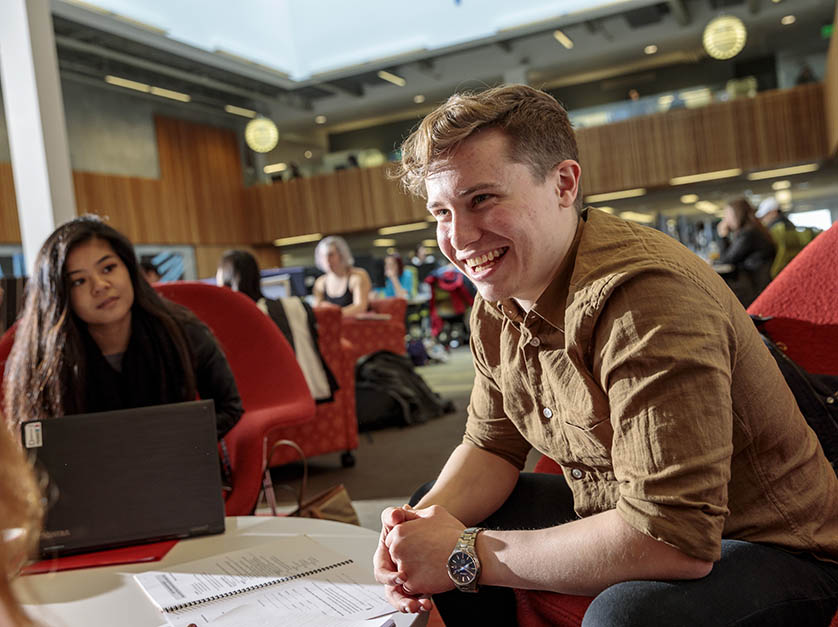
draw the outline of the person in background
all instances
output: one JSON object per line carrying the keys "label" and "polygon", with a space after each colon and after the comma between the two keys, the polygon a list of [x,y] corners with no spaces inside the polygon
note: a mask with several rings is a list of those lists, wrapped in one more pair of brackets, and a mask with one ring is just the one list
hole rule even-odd
{"label": "person in background", "polygon": [[756,217],[753,208],[745,198],[738,198],[729,202],[725,208],[723,218],[717,227],[718,235],[728,242],[718,260],[718,264],[734,266],[735,271],[725,277],[728,283],[744,307],[748,307],[771,280],[771,268],[775,255],[775,244],[769,232]]}
{"label": "person in background", "polygon": [[411,259],[410,263],[418,269],[418,277],[420,285],[424,282],[427,277],[439,266],[439,263],[428,247],[420,243],[416,248],[415,252]]}
{"label": "person in background", "polygon": [[160,281],[162,277],[157,268],[150,260],[144,260],[140,262],[140,266],[143,274],[147,281],[152,284]]}
{"label": "person in background", "polygon": [[130,240],[94,215],[75,218],[56,229],[44,243],[36,259],[33,274],[26,286],[25,302],[4,376],[5,412],[9,421],[36,420],[87,412],[95,412],[196,400],[196,396],[214,400],[219,439],[234,426],[244,411],[230,367],[210,330],[185,308],[161,298],[142,275]]}
{"label": "person in background", "polygon": [[[750,318],[716,272],[690,250],[664,233],[582,205],[577,141],[566,111],[551,95],[524,85],[508,85],[477,93],[457,94],[427,116],[402,146],[401,181],[409,191],[423,195],[436,221],[439,248],[478,288],[470,323],[475,375],[463,442],[453,451],[435,482],[420,489],[406,506],[385,509],[373,569],[391,604],[404,612],[428,611],[435,603],[447,625],[516,625],[516,588],[595,597],[583,617],[585,627],[624,627],[638,625],[827,625],[838,607],[838,479]],[[563,474],[521,472],[533,448],[555,462]]]}
{"label": "person in background", "polygon": [[382,288],[376,288],[374,292],[378,298],[392,298],[396,297],[408,300],[412,298],[416,295],[415,274],[406,268],[401,256],[397,253],[392,253],[385,256],[384,263],[385,286]]}
{"label": "person in background", "polygon": [[227,250],[220,258],[216,276],[216,284],[243,293],[254,301],[261,311],[271,318],[286,338],[294,351],[313,398],[318,402],[332,401],[334,391],[338,389],[337,381],[320,352],[316,318],[311,308],[303,299],[296,297],[283,298],[279,300],[269,299],[262,294],[260,283],[261,275],[257,260],[249,252],[242,250]]}
{"label": "person in background", "polygon": [[755,214],[769,232],[776,246],[776,253],[770,270],[772,279],[820,232],[816,229],[806,229],[798,230],[781,209],[776,199],[772,196],[761,201]]}
{"label": "person in background", "polygon": [[20,447],[17,434],[6,428],[7,424],[0,410],[0,497],[0,627],[29,627],[35,625],[26,615],[12,592],[11,584],[29,556],[34,552],[43,515],[43,505],[36,479]]}
{"label": "person in background", "polygon": [[351,315],[366,312],[369,307],[369,296],[371,289],[371,279],[364,269],[353,267],[354,259],[345,240],[338,236],[327,236],[320,241],[315,250],[315,264],[324,274],[316,279],[313,289],[314,305],[331,304],[340,307],[344,315]]}

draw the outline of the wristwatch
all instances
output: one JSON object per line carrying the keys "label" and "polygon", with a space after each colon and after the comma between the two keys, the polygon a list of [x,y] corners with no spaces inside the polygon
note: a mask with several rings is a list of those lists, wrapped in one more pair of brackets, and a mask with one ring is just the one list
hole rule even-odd
{"label": "wristwatch", "polygon": [[477,582],[481,573],[481,566],[475,550],[475,544],[478,534],[485,529],[477,527],[471,527],[465,529],[460,536],[456,545],[449,557],[447,563],[447,570],[449,576],[459,590],[463,592],[477,592],[478,588]]}

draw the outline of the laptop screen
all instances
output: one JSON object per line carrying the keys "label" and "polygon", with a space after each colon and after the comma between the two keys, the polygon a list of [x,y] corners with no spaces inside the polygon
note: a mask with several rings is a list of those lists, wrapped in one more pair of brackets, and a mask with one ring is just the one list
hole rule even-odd
{"label": "laptop screen", "polygon": [[49,556],[153,541],[224,532],[224,510],[213,401],[207,400],[70,416],[22,423],[21,429],[22,442],[47,486],[47,513],[40,546],[42,555]]}

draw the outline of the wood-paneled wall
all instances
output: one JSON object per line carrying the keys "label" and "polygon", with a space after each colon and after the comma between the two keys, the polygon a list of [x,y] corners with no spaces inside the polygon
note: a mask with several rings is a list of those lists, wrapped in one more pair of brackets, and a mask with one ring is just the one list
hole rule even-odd
{"label": "wood-paneled wall", "polygon": [[580,130],[577,135],[583,174],[582,185],[585,195],[641,187],[651,188],[668,185],[671,177],[736,168],[751,170],[820,159],[828,155],[823,84],[817,83],[791,89],[765,92],[753,98],[739,99],[695,109],[682,109],[628,120],[608,125]]}
{"label": "wood-paneled wall", "polygon": [[233,248],[245,250],[254,255],[261,269],[282,267],[282,258],[281,251],[273,246],[225,245],[200,245],[195,247],[197,276],[201,278],[215,276],[220,257],[227,250]]}
{"label": "wood-paneled wall", "polygon": [[[110,223],[136,243],[183,244],[208,244],[249,243],[254,240],[253,214],[245,209],[242,171],[237,138],[234,131],[157,115],[155,119],[160,171],[160,179],[117,176],[77,171],[73,173],[78,214],[93,213],[108,217]],[[0,164],[0,242],[20,242],[10,163]]]}
{"label": "wood-paneled wall", "polygon": [[[583,173],[582,184],[584,195],[641,187],[654,188],[668,185],[672,177],[735,168],[753,170],[824,158],[828,154],[823,84],[811,84],[788,90],[765,92],[753,98],[715,104],[700,109],[682,109],[579,131],[577,135]],[[260,241],[267,242],[279,237],[318,232],[338,233],[421,220],[426,216],[423,201],[403,194],[396,182],[386,179],[387,165],[380,168],[341,171],[334,174],[251,188],[246,191],[246,204],[260,215]]]}
{"label": "wood-paneled wall", "polygon": [[[390,166],[339,171],[333,174],[244,189],[237,139],[233,131],[159,116],[156,120],[161,179],[145,179],[78,172],[74,174],[78,211],[109,215],[112,223],[137,243],[172,243],[225,248],[231,245],[265,245],[280,237],[312,233],[343,233],[421,220],[426,216],[424,201],[407,195],[385,174]],[[682,109],[578,131],[584,194],[667,185],[672,177],[738,167],[746,171],[822,159],[838,146],[838,109],[833,104],[828,131],[824,84],[811,84],[695,109]],[[0,242],[20,242],[9,164],[0,165]],[[837,64],[832,61],[828,97],[835,98]],[[830,60],[836,53],[834,37]]]}
{"label": "wood-paneled wall", "polygon": [[838,153],[838,6],[836,4],[835,15],[833,22],[833,32],[831,36],[826,65],[825,90],[826,120],[828,132],[828,153],[833,156]]}
{"label": "wood-paneled wall", "polygon": [[21,235],[19,227],[12,168],[10,163],[6,162],[0,162],[0,243],[19,243],[21,240]]}
{"label": "wood-paneled wall", "polygon": [[280,237],[320,232],[325,234],[342,233],[374,228],[424,219],[426,214],[424,201],[407,195],[402,192],[397,181],[388,179],[387,172],[391,165],[371,168],[344,170],[331,174],[248,188],[245,193],[246,203],[259,218],[258,237],[257,242],[270,242]]}

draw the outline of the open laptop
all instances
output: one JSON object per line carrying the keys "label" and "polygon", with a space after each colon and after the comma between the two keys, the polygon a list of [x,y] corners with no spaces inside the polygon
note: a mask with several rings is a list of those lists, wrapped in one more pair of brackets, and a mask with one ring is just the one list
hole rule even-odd
{"label": "open laptop", "polygon": [[40,544],[41,555],[47,557],[132,544],[224,532],[224,510],[213,400],[207,400],[62,417],[22,423],[21,430],[23,446],[34,459],[36,471],[46,477],[48,507]]}

